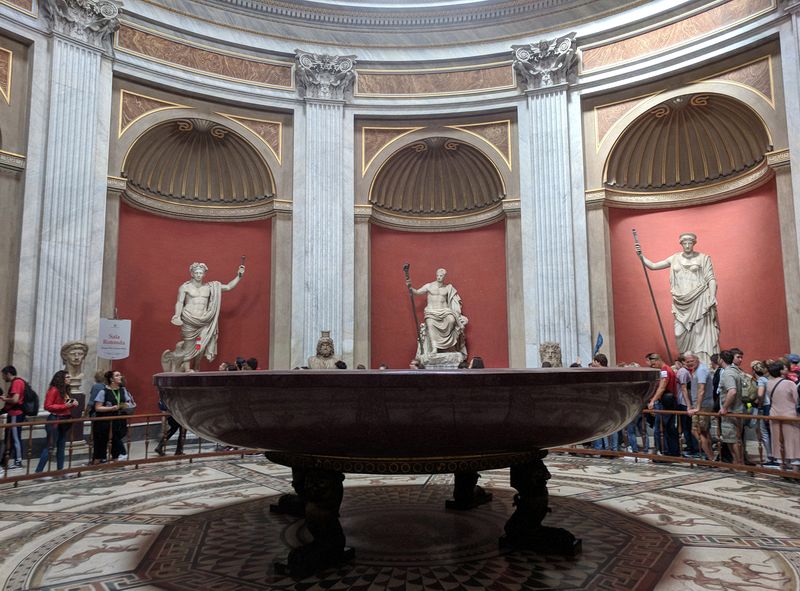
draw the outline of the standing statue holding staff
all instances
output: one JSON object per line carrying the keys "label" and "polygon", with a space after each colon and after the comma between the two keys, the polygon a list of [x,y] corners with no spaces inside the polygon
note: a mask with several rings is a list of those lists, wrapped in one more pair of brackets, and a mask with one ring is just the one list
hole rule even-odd
{"label": "standing statue holding staff", "polygon": [[717,314],[717,285],[710,256],[693,250],[698,238],[694,233],[682,233],[679,238],[682,250],[659,262],[655,263],[645,257],[637,240],[636,245],[636,252],[646,267],[652,270],[670,269],[670,281],[675,332],[679,352],[692,351],[705,363],[709,363],[711,355],[719,351],[719,324]]}
{"label": "standing statue holding staff", "polygon": [[435,281],[426,284],[417,289],[412,288],[407,272],[407,268],[403,268],[406,272],[406,283],[413,300],[413,296],[427,294],[428,298],[424,313],[424,323],[418,326],[418,358],[426,365],[448,365],[455,363],[454,367],[467,358],[467,353],[464,329],[469,319],[461,313],[461,299],[453,284],[444,284],[447,272],[444,268],[437,269]]}
{"label": "standing statue holding staff", "polygon": [[192,279],[179,286],[174,315],[170,321],[181,328],[182,341],[177,343],[174,351],[166,350],[162,355],[161,361],[164,371],[180,372],[198,369],[202,356],[212,362],[217,353],[218,321],[221,304],[221,293],[235,288],[245,272],[244,257],[233,280],[226,284],[215,281],[202,283],[208,268],[206,264],[194,261],[189,268]]}

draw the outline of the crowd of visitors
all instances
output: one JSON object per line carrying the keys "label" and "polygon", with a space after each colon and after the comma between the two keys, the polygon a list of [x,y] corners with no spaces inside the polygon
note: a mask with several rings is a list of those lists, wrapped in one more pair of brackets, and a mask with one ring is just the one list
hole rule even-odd
{"label": "crowd of visitors", "polygon": [[[593,449],[616,451],[651,451],[664,456],[680,456],[745,464],[757,464],[800,470],[800,423],[782,420],[799,417],[800,411],[798,385],[800,378],[800,356],[792,354],[776,359],[756,360],[750,364],[751,375],[742,366],[744,354],[740,348],[731,348],[711,356],[709,366],[702,362],[696,353],[688,352],[679,355],[671,366],[656,353],[648,353],[644,358],[649,366],[660,371],[659,384],[647,407],[652,413],[637,416],[624,430],[592,442]],[[759,451],[752,459],[747,451],[748,432],[754,435],[754,442]],[[597,354],[593,360],[592,366],[608,366],[606,355]],[[747,418],[739,415],[777,417],[771,420]],[[619,363],[620,367],[640,366],[638,363]],[[712,445],[715,441],[719,444],[716,453]],[[661,413],[657,411],[679,411]]]}

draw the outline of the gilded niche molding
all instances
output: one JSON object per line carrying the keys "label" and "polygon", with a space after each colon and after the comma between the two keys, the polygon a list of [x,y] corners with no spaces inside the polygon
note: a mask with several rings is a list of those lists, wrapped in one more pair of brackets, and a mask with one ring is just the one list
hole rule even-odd
{"label": "gilded niche molding", "polygon": [[147,115],[164,110],[180,108],[191,108],[184,105],[158,99],[123,89],[120,92],[120,99],[118,129],[118,137],[120,137],[135,123]]}
{"label": "gilded niche molding", "polygon": [[0,94],[8,105],[11,101],[10,97],[11,93],[13,58],[13,52],[4,48],[0,48]]}
{"label": "gilded niche molding", "polygon": [[511,160],[512,156],[511,147],[511,120],[498,121],[456,125],[448,126],[450,128],[459,130],[479,138],[489,144],[503,159],[510,169],[512,168]]}
{"label": "gilded niche molding", "polygon": [[768,131],[756,113],[742,102],[727,96],[714,94],[694,94],[678,96],[663,102],[639,117],[626,128],[611,151],[607,162],[604,181],[606,187],[620,191],[645,192],[659,192],[683,189],[704,184],[723,181],[747,172],[763,161],[766,153],[772,149]]}
{"label": "gilded niche molding", "polygon": [[419,225],[419,221],[477,215],[483,218],[488,210],[494,215],[502,212],[501,203],[505,196],[505,189],[501,176],[490,159],[473,146],[450,138],[440,137],[430,137],[402,148],[388,159],[377,173],[370,189],[369,200],[373,207],[373,214],[379,217],[412,220],[411,225]]}
{"label": "gilded niche molding", "polygon": [[[772,60],[770,55],[764,55],[748,62],[710,75],[695,81],[691,84],[706,82],[722,82],[749,89],[759,95],[774,109],[774,80],[772,68]],[[600,146],[611,129],[624,115],[634,108],[646,98],[664,91],[660,89],[658,92],[596,106],[594,109],[595,123],[596,151],[600,151]]]}
{"label": "gilded niche molding", "polygon": [[776,8],[776,0],[730,0],[676,22],[634,35],[625,39],[595,47],[582,48],[582,73],[587,73],[648,56],[658,54],[693,41],[719,31],[732,28],[772,10]]}
{"label": "gilded niche molding", "polygon": [[774,81],[772,71],[772,61],[770,55],[766,55],[739,66],[734,67],[701,80],[708,81],[715,81],[731,83],[752,90],[763,97],[774,110]]}
{"label": "gilded niche molding", "polygon": [[245,55],[227,52],[200,46],[156,32],[134,27],[128,23],[124,23],[117,32],[115,46],[118,50],[145,58],[222,78],[275,88],[293,89],[292,63],[260,59]]}
{"label": "gilded niche molding", "polygon": [[365,175],[367,170],[378,155],[392,143],[398,140],[408,134],[424,128],[425,127],[376,127],[366,126],[362,128],[362,177]]}
{"label": "gilded niche molding", "polygon": [[282,161],[282,123],[278,121],[274,121],[233,115],[222,113],[217,113],[249,130],[259,138],[274,156],[280,165]]}
{"label": "gilded niche molding", "polygon": [[463,67],[450,67],[406,70],[396,69],[358,69],[358,77],[354,95],[361,97],[385,97],[438,96],[507,90],[516,88],[516,81],[513,69],[508,62],[501,62]]}
{"label": "gilded niche molding", "polygon": [[259,152],[242,137],[230,129],[208,120],[191,118],[168,121],[151,128],[136,141],[125,158],[122,175],[127,179],[125,197],[139,208],[173,216],[214,220],[249,219],[264,217],[272,211],[275,187],[271,171]]}

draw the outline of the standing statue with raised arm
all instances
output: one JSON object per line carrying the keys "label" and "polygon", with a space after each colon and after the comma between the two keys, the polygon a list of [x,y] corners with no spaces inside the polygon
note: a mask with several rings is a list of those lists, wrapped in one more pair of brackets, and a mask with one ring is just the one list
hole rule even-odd
{"label": "standing statue with raised arm", "polygon": [[445,284],[446,270],[440,267],[436,272],[436,280],[415,289],[411,286],[410,280],[407,280],[407,286],[413,295],[428,294],[427,305],[424,310],[424,331],[421,331],[422,341],[418,349],[418,354],[425,365],[434,364],[439,360],[448,365],[455,361],[455,365],[467,358],[467,352],[464,329],[469,319],[461,313],[461,299],[453,284]]}
{"label": "standing statue with raised arm", "polygon": [[174,315],[170,321],[181,328],[182,341],[177,343],[174,351],[166,350],[162,355],[161,361],[164,371],[182,372],[199,369],[200,358],[204,357],[212,362],[217,353],[218,323],[221,301],[221,293],[234,289],[245,273],[244,259],[239,267],[236,277],[225,285],[217,281],[202,283],[208,268],[206,264],[194,261],[189,268],[192,279],[179,286]]}
{"label": "standing statue with raised arm", "polygon": [[711,355],[719,351],[719,324],[717,314],[717,284],[710,256],[693,250],[698,238],[694,233],[682,233],[679,238],[682,250],[659,262],[652,262],[643,255],[640,246],[636,243],[636,252],[647,268],[653,270],[670,269],[670,281],[675,332],[679,352],[692,351],[705,363],[709,363]]}

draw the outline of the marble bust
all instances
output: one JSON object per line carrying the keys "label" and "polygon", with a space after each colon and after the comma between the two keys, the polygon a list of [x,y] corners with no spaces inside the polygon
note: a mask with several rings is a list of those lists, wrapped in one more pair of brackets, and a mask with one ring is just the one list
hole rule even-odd
{"label": "marble bust", "polygon": [[236,275],[227,285],[217,281],[203,282],[208,269],[207,264],[200,262],[193,262],[189,268],[192,279],[182,284],[179,288],[174,314],[170,323],[180,327],[182,340],[177,343],[173,351],[167,350],[162,354],[161,361],[164,371],[178,372],[199,369],[200,360],[204,357],[209,361],[213,361],[217,351],[218,327],[219,314],[221,306],[221,293],[234,289],[244,275],[245,269],[244,264],[240,265]]}
{"label": "marble bust", "polygon": [[334,342],[330,336],[330,331],[321,331],[321,335],[316,348],[316,355],[312,356],[308,358],[307,366],[311,369],[337,369],[336,362],[341,360],[335,354]]}
{"label": "marble bust", "polygon": [[81,380],[84,376],[83,367],[84,361],[88,352],[88,345],[81,341],[70,341],[63,344],[60,350],[60,356],[64,364],[64,369],[69,373],[69,382],[72,390],[80,389]]}
{"label": "marble bust", "polygon": [[539,348],[540,364],[544,367],[548,367],[543,364],[550,363],[549,367],[557,368],[563,366],[562,357],[562,353],[560,343],[550,341],[547,341],[540,343]]}

